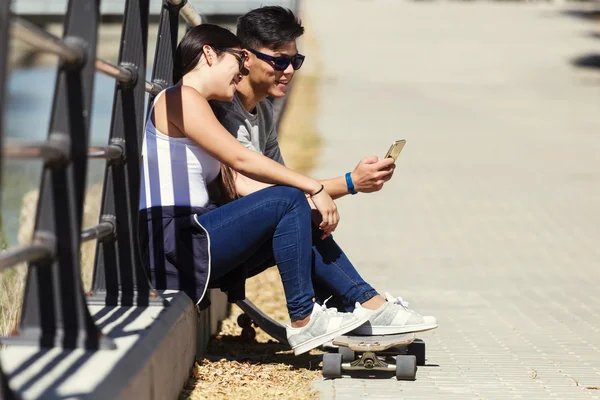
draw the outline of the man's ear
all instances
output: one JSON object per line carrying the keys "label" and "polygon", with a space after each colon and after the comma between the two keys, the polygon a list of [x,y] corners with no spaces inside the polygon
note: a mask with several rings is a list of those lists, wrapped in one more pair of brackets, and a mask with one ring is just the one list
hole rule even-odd
{"label": "man's ear", "polygon": [[249,71],[252,65],[251,56],[253,56],[254,55],[245,49],[242,50],[246,55],[245,59],[244,64],[245,69]]}

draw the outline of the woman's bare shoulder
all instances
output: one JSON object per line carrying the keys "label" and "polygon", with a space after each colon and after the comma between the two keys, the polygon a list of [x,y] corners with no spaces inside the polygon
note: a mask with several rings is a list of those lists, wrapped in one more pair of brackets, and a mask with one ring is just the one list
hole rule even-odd
{"label": "woman's bare shoulder", "polygon": [[193,119],[200,117],[205,118],[208,111],[212,114],[212,110],[208,102],[197,90],[192,87],[186,86],[175,86],[165,90],[164,94],[159,98],[155,104],[155,115],[163,116],[171,123],[180,126],[183,121],[183,116],[186,115],[186,120],[190,118]]}
{"label": "woman's bare shoulder", "polygon": [[170,93],[170,99],[175,100],[178,95],[182,98],[182,104],[186,104],[190,102],[193,103],[197,103],[208,104],[208,101],[203,97],[201,93],[194,88],[189,86],[180,86],[169,89],[174,91]]}
{"label": "woman's bare shoulder", "polygon": [[176,107],[181,108],[185,105],[191,104],[195,105],[202,104],[208,104],[207,100],[194,88],[187,86],[175,86],[166,89],[163,96],[159,97],[154,107]]}

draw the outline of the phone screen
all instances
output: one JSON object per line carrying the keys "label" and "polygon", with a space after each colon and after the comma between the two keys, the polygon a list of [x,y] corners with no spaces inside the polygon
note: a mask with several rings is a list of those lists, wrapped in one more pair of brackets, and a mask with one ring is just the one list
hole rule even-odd
{"label": "phone screen", "polygon": [[402,139],[403,140],[398,140],[393,143],[389,149],[385,157],[386,158],[391,157],[396,161],[402,150],[406,142],[406,140]]}

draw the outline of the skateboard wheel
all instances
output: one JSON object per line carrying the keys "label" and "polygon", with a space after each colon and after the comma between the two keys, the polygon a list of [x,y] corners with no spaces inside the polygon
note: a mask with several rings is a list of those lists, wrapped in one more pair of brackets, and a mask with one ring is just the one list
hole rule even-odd
{"label": "skateboard wheel", "polygon": [[256,334],[256,332],[254,328],[250,327],[246,327],[242,329],[241,337],[246,340],[251,341],[255,340]]}
{"label": "skateboard wheel", "polygon": [[416,380],[417,362],[415,355],[408,355],[404,356],[400,355],[396,357],[396,376],[397,380]]}
{"label": "skateboard wheel", "polygon": [[414,355],[416,358],[418,366],[424,366],[426,358],[426,351],[425,342],[420,339],[417,339],[407,347],[407,355]]}
{"label": "skateboard wheel", "polygon": [[342,378],[342,370],[341,366],[342,362],[342,355],[338,353],[328,353],[323,355],[323,365],[322,372],[324,378],[329,379]]}
{"label": "skateboard wheel", "polygon": [[353,361],[356,359],[356,355],[354,351],[349,348],[341,346],[340,346],[337,353],[341,354],[343,363],[348,363]]}
{"label": "skateboard wheel", "polygon": [[241,313],[237,318],[237,322],[239,326],[243,328],[250,327],[253,321],[252,320],[246,313]]}

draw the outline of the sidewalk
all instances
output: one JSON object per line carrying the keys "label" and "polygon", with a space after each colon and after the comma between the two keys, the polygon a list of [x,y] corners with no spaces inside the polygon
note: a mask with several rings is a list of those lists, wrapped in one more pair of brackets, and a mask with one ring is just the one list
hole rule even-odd
{"label": "sidewalk", "polygon": [[405,297],[416,310],[439,317],[440,328],[420,335],[427,343],[429,366],[419,368],[416,382],[398,382],[393,379],[315,381],[314,385],[324,399],[386,398],[447,398],[466,399],[533,398],[590,399],[600,397],[600,72],[576,70],[570,60],[591,53],[600,53],[600,41],[591,34],[600,30],[600,24],[562,14],[559,7],[543,3],[479,3],[305,0],[303,16],[319,38],[324,78],[321,83],[319,127],[324,143],[314,176],[324,178],[339,175],[352,169],[361,157],[373,154],[383,156],[393,139],[407,138],[407,144],[398,161],[394,178],[380,193],[343,199],[338,202],[342,219],[335,237],[356,265],[377,289]]}

